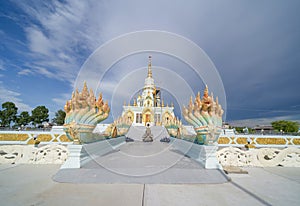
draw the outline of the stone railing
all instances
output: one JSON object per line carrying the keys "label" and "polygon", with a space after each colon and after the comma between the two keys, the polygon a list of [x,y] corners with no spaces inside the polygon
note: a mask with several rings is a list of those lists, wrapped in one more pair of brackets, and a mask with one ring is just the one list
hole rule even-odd
{"label": "stone railing", "polygon": [[268,135],[220,135],[218,142],[219,146],[245,147],[244,146],[250,141],[250,145],[252,145],[256,147],[256,148],[265,147],[287,147],[289,146],[300,147],[300,136],[296,136]]}
{"label": "stone railing", "polygon": [[[294,167],[300,167],[300,149],[292,146],[283,149],[277,148],[261,148],[244,150],[234,147],[227,147],[217,151],[217,147],[197,145],[187,141],[171,138],[172,142],[173,148],[183,153],[204,165],[207,168],[220,168],[219,163],[223,166],[254,167],[271,167],[275,166]],[[82,147],[82,145],[70,145],[67,147],[63,145],[51,144],[38,147],[34,147],[33,145],[0,145],[0,164],[62,164],[67,160],[68,156],[72,157],[72,146],[78,147]],[[85,145],[84,151],[88,151],[88,153],[73,156],[74,157],[83,157],[83,159],[78,159],[78,167],[96,157],[109,153],[124,143],[125,139],[124,137],[114,139],[106,140],[91,144]],[[74,165],[70,158],[68,164],[63,165],[62,168],[74,168]]]}
{"label": "stone railing", "polygon": [[[17,145],[36,144],[38,140],[40,145],[41,144],[69,144],[73,143],[67,138],[65,132],[61,131],[0,131],[0,145],[5,145],[12,144]],[[34,140],[35,137],[37,137],[37,141]]]}
{"label": "stone railing", "polygon": [[[68,146],[59,144],[50,144],[37,147],[33,145],[0,145],[0,164],[63,164],[62,168],[76,168],[73,163],[78,164],[77,168],[90,161],[94,158],[101,156],[113,151],[121,145],[125,143],[125,136],[116,138],[112,139],[104,140],[98,142],[82,145],[77,145],[69,144]],[[79,148],[79,154],[73,151]],[[78,161],[75,159],[78,158]]]}
{"label": "stone railing", "polygon": [[51,144],[53,145],[47,145],[40,147],[35,147],[32,145],[1,145],[0,148],[0,164],[61,164],[65,162],[68,156],[68,150],[66,146],[60,145],[55,144],[57,145]]}
{"label": "stone railing", "polygon": [[300,148],[293,147],[283,148],[285,149],[265,148],[251,149],[245,151],[235,147],[227,147],[217,151],[217,155],[219,162],[222,166],[236,166],[245,167],[249,166],[256,167],[271,167],[275,166],[294,167],[300,167]]}

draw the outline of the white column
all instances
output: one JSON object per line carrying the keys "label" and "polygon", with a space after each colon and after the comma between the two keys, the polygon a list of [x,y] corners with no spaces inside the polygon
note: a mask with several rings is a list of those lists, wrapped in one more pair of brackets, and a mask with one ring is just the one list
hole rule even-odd
{"label": "white column", "polygon": [[81,159],[81,158],[83,150],[83,146],[81,145],[70,144],[72,145],[68,145],[69,154],[67,159],[65,163],[61,166],[61,169],[70,168],[80,168],[81,164],[80,165]]}
{"label": "white column", "polygon": [[204,165],[206,169],[222,169],[222,167],[219,163],[219,162],[217,158],[217,153],[218,146],[214,145],[202,145],[201,151],[199,157],[201,161]]}

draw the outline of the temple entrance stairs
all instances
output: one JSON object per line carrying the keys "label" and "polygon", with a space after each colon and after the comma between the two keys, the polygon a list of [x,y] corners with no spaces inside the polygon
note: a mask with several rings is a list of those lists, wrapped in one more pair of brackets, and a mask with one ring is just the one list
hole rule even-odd
{"label": "temple entrance stairs", "polygon": [[[145,126],[131,126],[129,129],[128,134],[127,132],[126,137],[128,137],[134,140],[135,141],[142,141],[143,135],[145,134],[146,128]],[[150,127],[150,128],[154,138],[152,139],[155,141],[160,141],[160,139],[165,137],[169,137],[169,135],[166,128],[162,126],[154,126]]]}

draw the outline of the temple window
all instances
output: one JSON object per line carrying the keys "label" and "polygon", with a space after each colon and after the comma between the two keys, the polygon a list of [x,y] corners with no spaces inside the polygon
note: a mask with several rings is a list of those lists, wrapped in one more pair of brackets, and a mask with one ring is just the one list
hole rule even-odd
{"label": "temple window", "polygon": [[154,119],[155,122],[160,122],[160,114],[155,114]]}
{"label": "temple window", "polygon": [[136,113],[136,123],[142,123],[142,114],[140,113]]}

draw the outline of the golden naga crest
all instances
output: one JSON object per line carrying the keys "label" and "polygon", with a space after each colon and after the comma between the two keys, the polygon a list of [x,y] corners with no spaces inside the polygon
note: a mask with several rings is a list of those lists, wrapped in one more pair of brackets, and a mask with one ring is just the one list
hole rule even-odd
{"label": "golden naga crest", "polygon": [[107,101],[103,102],[102,93],[100,93],[98,99],[95,98],[93,90],[88,91],[88,87],[85,81],[82,91],[83,92],[79,92],[77,88],[76,91],[72,93],[72,98],[65,103],[64,109],[66,113],[64,128],[67,134],[68,138],[78,144],[83,143],[87,143],[95,140],[89,137],[96,126],[96,125],[107,118],[110,112],[110,108]]}
{"label": "golden naga crest", "polygon": [[206,85],[202,99],[199,91],[194,101],[191,96],[190,101],[188,107],[184,107],[183,112],[183,116],[187,122],[193,126],[197,134],[197,141],[201,144],[212,144],[216,142],[221,131],[222,125],[222,116],[224,112],[221,106],[218,101],[218,96],[215,100],[212,93],[210,96],[208,92],[208,88]]}

